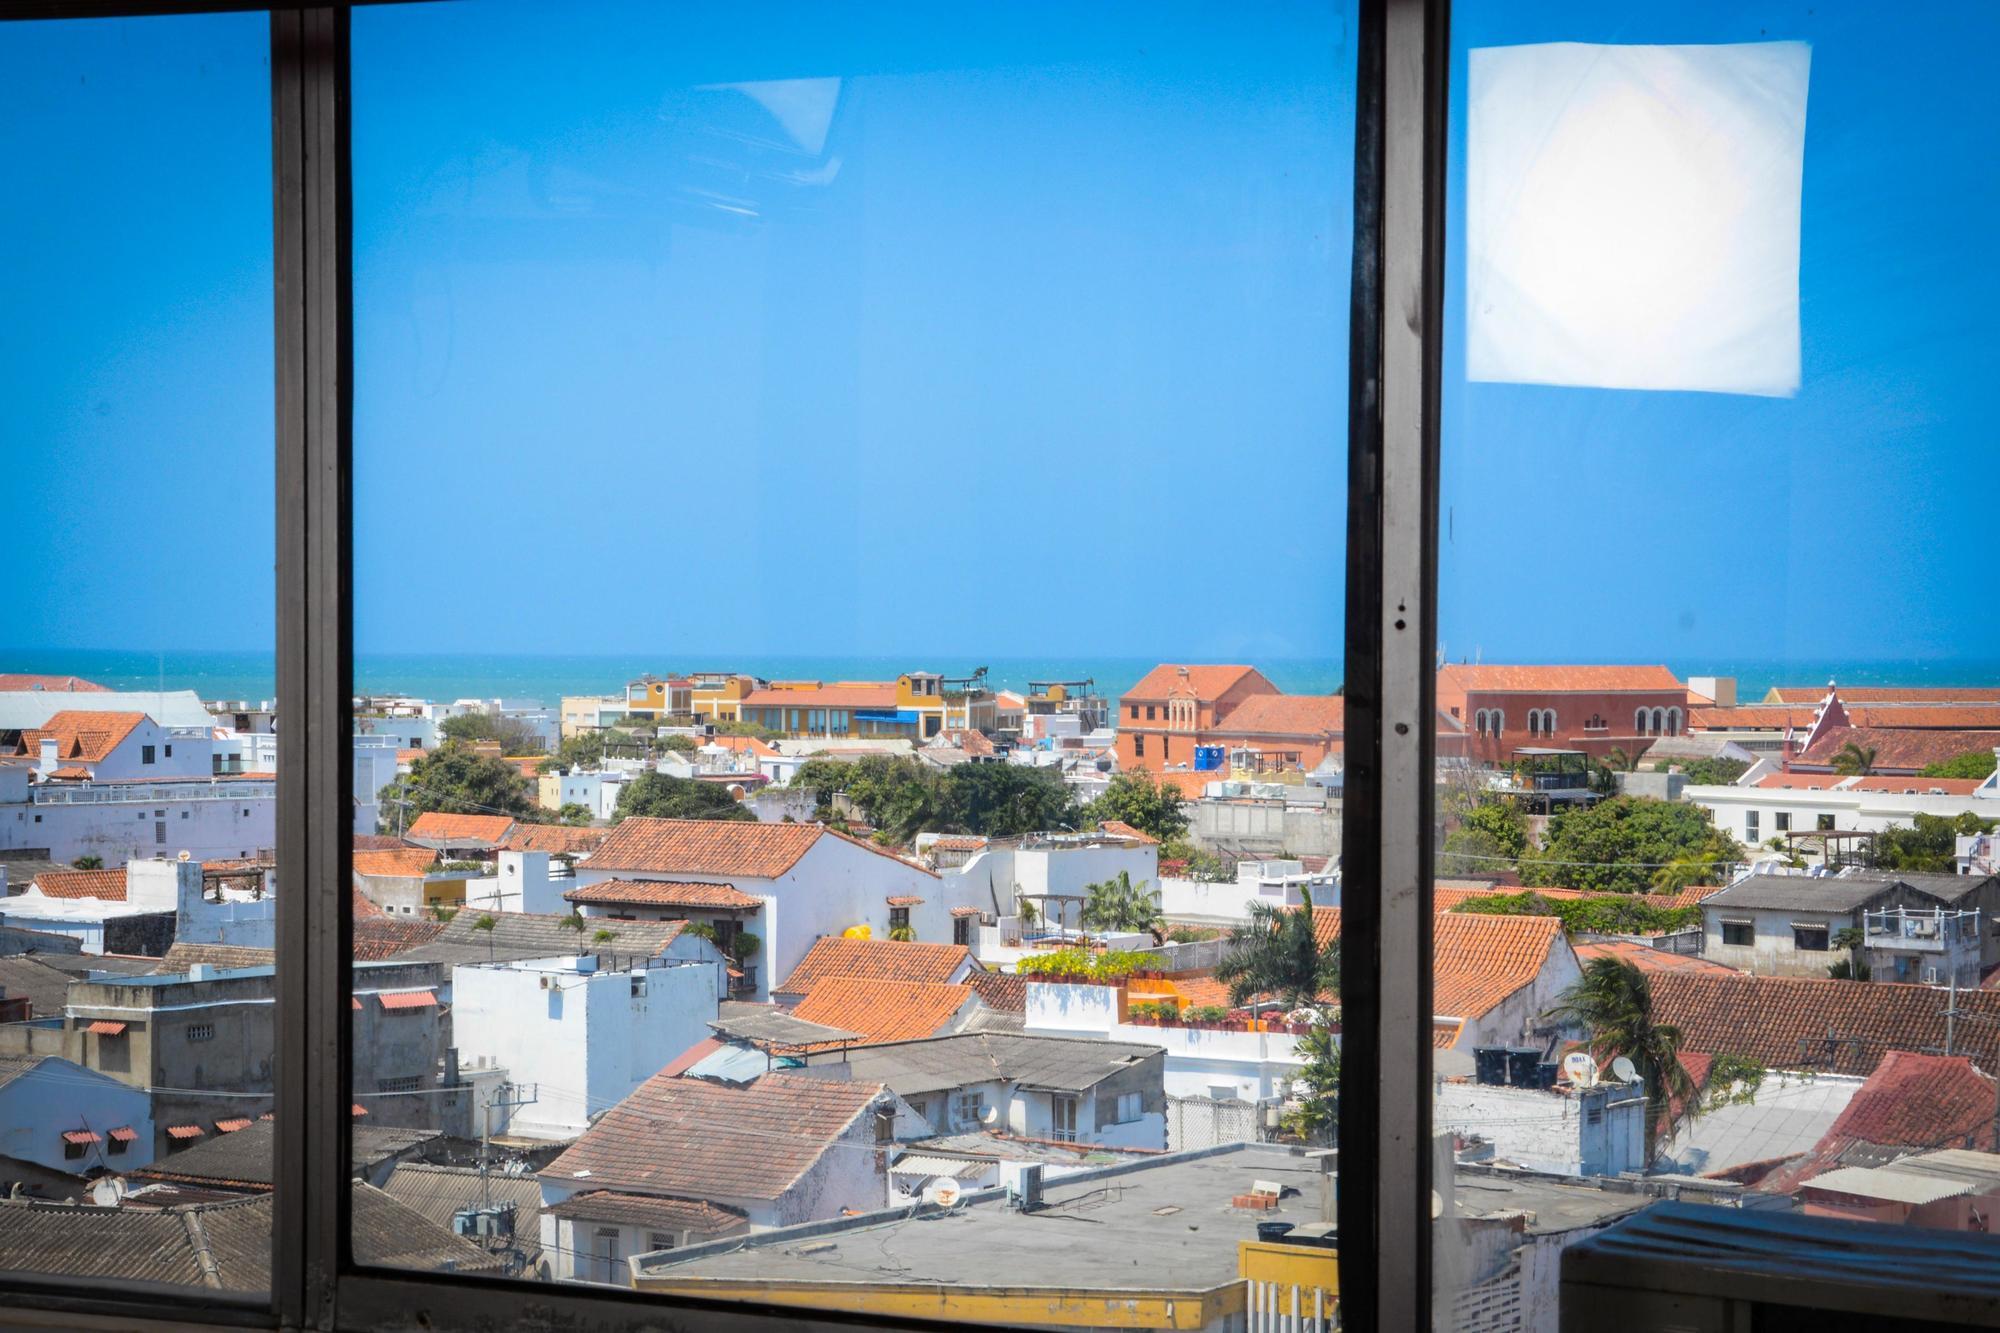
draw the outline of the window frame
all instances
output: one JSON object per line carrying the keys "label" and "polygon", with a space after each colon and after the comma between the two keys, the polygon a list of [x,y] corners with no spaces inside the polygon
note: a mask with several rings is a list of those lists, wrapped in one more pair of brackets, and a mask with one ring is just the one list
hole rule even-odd
{"label": "window frame", "polygon": [[[276,845],[296,889],[277,904],[276,1103],[271,1288],[267,1295],[0,1272],[10,1309],[142,1326],[362,1329],[419,1322],[436,1331],[495,1326],[520,1319],[522,1287],[516,1281],[366,1268],[354,1263],[348,1232],[349,1042],[350,839],[343,818],[352,777],[352,258],[349,5],[195,0],[0,0],[0,21],[140,17],[227,11],[270,12],[274,231],[277,697],[296,722],[278,732]],[[1348,755],[1344,851],[1343,1177],[1339,1200],[1343,1326],[1358,1329],[1423,1328],[1431,1323],[1431,933],[1439,407],[1449,0],[1358,0],[1350,340],[1345,648]],[[533,1288],[543,1326],[610,1327],[672,1321],[691,1330],[849,1328],[883,1321],[779,1306],[699,1301],[550,1283]],[[905,1327],[964,1328],[910,1319]]]}

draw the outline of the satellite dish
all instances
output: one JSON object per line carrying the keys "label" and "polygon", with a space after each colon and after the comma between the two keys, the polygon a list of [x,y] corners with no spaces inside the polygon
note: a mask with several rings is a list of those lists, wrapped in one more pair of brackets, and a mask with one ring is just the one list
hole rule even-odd
{"label": "satellite dish", "polygon": [[1594,1086],[1597,1080],[1598,1068],[1596,1061],[1588,1053],[1579,1051],[1565,1056],[1562,1063],[1564,1072],[1573,1086],[1581,1088]]}
{"label": "satellite dish", "polygon": [[982,1124],[990,1126],[997,1123],[999,1112],[998,1106],[989,1106],[984,1109],[981,1116]]}
{"label": "satellite dish", "polygon": [[1431,1193],[1431,1216],[1433,1220],[1440,1218],[1444,1212],[1442,1196],[1434,1189]]}
{"label": "satellite dish", "polygon": [[99,1180],[91,1187],[91,1199],[96,1205],[106,1207],[115,1207],[120,1205],[128,1192],[127,1182],[121,1177],[109,1176]]}
{"label": "satellite dish", "polygon": [[186,862],[190,860],[191,856],[188,850],[184,849],[179,851],[177,859],[181,862]]}
{"label": "satellite dish", "polygon": [[957,1181],[948,1177],[937,1177],[928,1182],[921,1194],[924,1202],[948,1209],[958,1201],[961,1195],[961,1187]]}
{"label": "satellite dish", "polygon": [[1615,1057],[1611,1064],[1612,1075],[1621,1082],[1632,1083],[1639,1081],[1639,1076],[1633,1063],[1628,1057],[1622,1056]]}

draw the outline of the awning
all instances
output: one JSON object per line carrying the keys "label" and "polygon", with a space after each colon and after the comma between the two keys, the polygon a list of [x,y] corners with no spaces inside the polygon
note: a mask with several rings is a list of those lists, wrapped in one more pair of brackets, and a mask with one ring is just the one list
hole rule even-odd
{"label": "awning", "polygon": [[128,1126],[115,1128],[109,1131],[109,1137],[112,1141],[129,1143],[136,1141],[138,1136],[133,1128]]}
{"label": "awning", "polygon": [[919,905],[925,901],[922,896],[906,895],[897,895],[886,898],[887,904],[892,907],[905,907]]}
{"label": "awning", "polygon": [[91,1023],[84,1030],[88,1032],[104,1036],[113,1036],[122,1035],[127,1029],[127,1023],[118,1021],[98,1020]]}
{"label": "awning", "polygon": [[951,908],[949,915],[955,918],[977,917],[981,915],[981,909],[977,907],[967,906]]}
{"label": "awning", "polygon": [[93,1132],[86,1130],[63,1131],[62,1137],[66,1143],[81,1145],[100,1142],[100,1136]]}
{"label": "awning", "polygon": [[400,1010],[437,1007],[437,999],[433,990],[416,991],[380,994],[379,999],[383,1009]]}
{"label": "awning", "polygon": [[359,1103],[353,1103],[351,1106],[351,1112],[352,1116],[359,1117],[368,1115],[368,1111]]}
{"label": "awning", "polygon": [[215,1125],[216,1129],[222,1133],[232,1133],[248,1127],[253,1123],[249,1117],[216,1120]]}
{"label": "awning", "polygon": [[166,1131],[169,1137],[178,1140],[189,1140],[202,1137],[205,1132],[197,1125],[181,1125],[179,1126],[169,1126]]}
{"label": "awning", "polygon": [[894,1174],[932,1177],[943,1176],[959,1180],[980,1174],[990,1166],[988,1162],[914,1154],[908,1154],[892,1164],[889,1169]]}

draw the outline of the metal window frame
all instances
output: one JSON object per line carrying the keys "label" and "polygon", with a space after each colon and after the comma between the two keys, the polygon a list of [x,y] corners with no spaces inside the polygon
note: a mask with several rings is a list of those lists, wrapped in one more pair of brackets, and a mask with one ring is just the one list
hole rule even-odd
{"label": "metal window frame", "polygon": [[[297,888],[278,903],[278,1064],[272,1289],[268,1298],[113,1281],[78,1282],[0,1272],[1,1323],[74,1327],[488,1328],[524,1324],[561,1328],[824,1329],[882,1326],[883,1319],[647,1296],[640,1293],[362,1268],[348,1245],[349,976],[351,715],[352,226],[349,127],[349,6],[186,0],[0,0],[0,20],[147,16],[262,9],[271,12],[275,310],[278,695],[294,722],[279,733],[277,849]],[[1346,597],[1347,780],[1343,861],[1343,1175],[1340,1212],[1343,1325],[1407,1330],[1430,1324],[1430,979],[1438,425],[1448,0],[1359,0]],[[964,1328],[902,1320],[901,1327]]]}

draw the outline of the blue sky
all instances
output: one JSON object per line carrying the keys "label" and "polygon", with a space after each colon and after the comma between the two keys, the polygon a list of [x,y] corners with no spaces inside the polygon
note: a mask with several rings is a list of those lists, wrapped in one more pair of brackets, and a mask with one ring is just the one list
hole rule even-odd
{"label": "blue sky", "polygon": [[[355,20],[357,646],[363,651],[1123,654],[1248,659],[1339,653],[1353,29],[1344,12],[1315,6],[761,6],[756,17],[684,7],[476,3],[364,9]],[[1801,38],[1814,44],[1805,169],[1802,392],[1788,400],[1462,383],[1456,262],[1448,300],[1442,640],[1452,658],[1729,661],[2000,658],[1982,581],[1995,336],[1984,232],[2000,200],[1982,134],[1984,69],[2000,17],[1961,4],[1895,31],[1819,5],[1708,9],[1459,4],[1457,86],[1465,47],[1558,39],[1667,42]],[[263,19],[224,16],[0,29],[0,149],[6,162],[0,442],[14,485],[13,607],[0,646],[261,647],[271,639],[269,149]]]}

